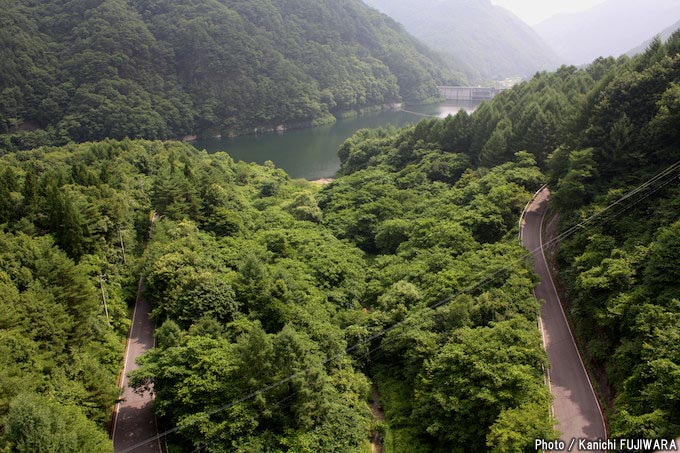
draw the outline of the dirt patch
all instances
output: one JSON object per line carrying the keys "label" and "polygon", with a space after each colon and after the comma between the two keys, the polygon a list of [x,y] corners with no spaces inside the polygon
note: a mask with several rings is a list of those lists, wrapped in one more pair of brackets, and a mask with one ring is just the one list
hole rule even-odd
{"label": "dirt patch", "polygon": [[[372,398],[371,409],[373,414],[374,420],[380,422],[384,422],[385,418],[384,413],[380,405],[380,395],[377,386],[373,384],[372,389]],[[371,445],[371,453],[383,453],[383,449],[382,436],[385,434],[378,430],[374,430],[372,434]]]}
{"label": "dirt patch", "polygon": [[334,180],[334,178],[322,178],[320,179],[309,181],[315,184],[322,185],[326,185],[332,183]]}

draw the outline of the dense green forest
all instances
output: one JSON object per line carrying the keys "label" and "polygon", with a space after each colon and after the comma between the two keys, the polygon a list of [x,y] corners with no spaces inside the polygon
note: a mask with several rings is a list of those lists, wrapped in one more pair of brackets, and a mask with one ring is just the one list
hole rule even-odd
{"label": "dense green forest", "polygon": [[[548,396],[542,377],[543,354],[535,325],[537,305],[529,293],[534,281],[513,234],[518,214],[542,178],[531,156],[520,153],[515,161],[490,171],[469,171],[457,187],[427,177],[427,165],[397,173],[387,168],[361,171],[342,179],[320,192],[313,186],[289,180],[280,170],[234,164],[224,155],[202,157],[187,170],[186,163],[176,162],[177,179],[168,187],[195,186],[199,198],[156,207],[165,218],[155,227],[145,271],[148,295],[155,304],[155,317],[163,323],[158,331],[159,347],[142,358],[142,367],[131,375],[136,386],[154,385],[158,413],[171,424],[183,427],[178,443],[194,447],[204,445],[210,451],[364,451],[373,422],[367,403],[374,371],[390,377],[384,393],[415,407],[437,408],[425,415],[404,408],[403,423],[387,433],[396,437],[397,451],[413,448],[449,448],[473,443],[480,448],[501,444],[509,437],[528,445],[537,433],[549,435]],[[434,310],[425,307],[473,283],[477,275],[501,269],[505,275],[484,287],[462,294],[450,305]],[[437,395],[474,393],[478,391],[496,394],[492,399],[481,398],[465,410],[436,402]],[[478,360],[495,365],[479,369],[450,389],[445,376]],[[211,416],[206,414],[244,395],[293,376],[293,380]],[[483,232],[484,209],[492,204],[499,209],[493,238]],[[479,389],[479,375],[502,370],[509,378]],[[475,422],[462,425],[458,434],[435,428],[468,417]],[[383,340],[369,338],[402,320],[405,328],[393,331]],[[531,423],[518,423],[518,413],[536,414]],[[494,354],[500,344],[511,344],[506,356]],[[358,345],[348,356],[342,351]]]}
{"label": "dense green forest", "polygon": [[[147,234],[151,204],[142,186],[152,180],[128,169],[137,167],[131,160],[116,158],[107,144],[39,150],[4,156],[0,162],[0,311],[0,419],[3,426],[0,443],[12,451],[25,452],[48,451],[111,451],[111,446],[103,427],[109,422],[112,407],[118,396],[116,381],[124,349],[123,340],[130,324],[127,303],[134,299],[140,242]],[[102,292],[107,301],[108,316],[103,305]],[[124,257],[121,242],[128,251]]]}
{"label": "dense green forest", "polygon": [[[552,437],[548,412],[550,397],[543,383],[542,365],[546,364],[536,323],[538,305],[530,293],[534,283],[523,249],[516,244],[516,222],[523,207],[543,178],[530,153],[518,153],[512,161],[491,169],[471,170],[470,160],[463,155],[443,152],[434,142],[434,135],[420,136],[419,126],[399,132],[399,142],[382,153],[402,153],[401,159],[356,171],[343,177],[321,193],[320,200],[326,222],[337,237],[349,239],[370,256],[365,301],[380,329],[398,323],[404,324],[387,334],[367,366],[382,395],[387,419],[385,451],[513,451],[529,448],[534,437]],[[404,166],[411,149],[420,156]],[[483,276],[496,277],[477,286]]]}
{"label": "dense green forest", "polygon": [[[135,386],[155,385],[157,413],[164,423],[183,427],[170,441],[180,449],[204,446],[210,451],[365,451],[372,429],[381,429],[399,452],[411,448],[448,450],[472,443],[480,449],[508,444],[527,446],[536,435],[550,436],[549,396],[542,379],[545,360],[535,323],[538,305],[531,296],[533,281],[529,263],[515,240],[517,215],[543,178],[530,154],[520,152],[512,161],[491,170],[474,170],[466,160],[457,169],[464,176],[456,182],[440,180],[440,150],[428,150],[422,163],[398,171],[386,166],[358,171],[323,190],[308,182],[292,180],[278,168],[234,162],[227,154],[206,155],[185,144],[125,140],[40,149],[2,157],[3,285],[10,297],[2,299],[5,365],[0,372],[4,401],[0,411],[3,444],[12,451],[58,450],[105,451],[111,447],[102,431],[116,397],[115,379],[122,354],[121,334],[128,325],[126,303],[134,299],[137,273],[144,274],[147,298],[154,303],[158,347],[146,355],[132,376]],[[385,428],[376,425],[368,405],[374,381],[387,400],[403,405],[400,421]],[[209,411],[293,375],[283,385],[210,416]],[[95,284],[104,273],[111,326],[107,322]],[[481,273],[499,272],[497,279],[464,292]],[[461,293],[449,304],[433,309],[427,307],[455,292]],[[464,407],[448,402],[467,394],[479,394]],[[402,326],[385,336],[374,336],[397,322]],[[452,386],[447,377],[462,371],[461,379]],[[485,383],[490,372],[508,377]],[[120,234],[126,244],[127,262],[123,263]],[[454,421],[459,430],[441,429]],[[534,417],[527,423],[521,421],[527,412]]]}
{"label": "dense green forest", "polygon": [[[334,183],[322,188],[290,177],[270,163],[260,166],[235,161],[223,153],[209,155],[177,142],[114,140],[10,153],[0,158],[0,349],[0,447],[10,451],[111,451],[104,429],[118,394],[116,386],[130,304],[142,274],[157,325],[157,345],[130,376],[138,389],[154,385],[156,411],[163,425],[180,427],[168,441],[177,451],[367,451],[371,431],[379,432],[387,452],[533,451],[533,439],[554,437],[543,370],[547,365],[536,323],[539,303],[534,300],[532,264],[516,240],[518,216],[535,189],[548,180],[564,230],[615,200],[678,159],[680,107],[680,33],[664,44],[656,40],[645,53],[635,58],[601,59],[583,69],[564,67],[553,73],[543,73],[505,92],[470,115],[463,112],[443,120],[427,120],[409,128],[358,132],[339,149],[343,169]],[[667,185],[591,225],[563,241],[556,258],[573,321],[606,399],[612,437],[675,437],[680,431],[678,404],[680,292],[680,200],[677,183]],[[369,407],[376,387],[387,420],[377,423]],[[108,318],[102,305],[101,290],[108,296]],[[269,390],[241,400],[261,388]]]}
{"label": "dense green forest", "polygon": [[2,1],[0,19],[0,150],[26,149],[42,145],[126,137],[151,139],[181,137],[188,134],[229,134],[333,122],[333,116],[402,100],[419,101],[437,98],[436,83],[453,82],[443,62],[390,19],[356,0],[263,0],[257,1],[223,0],[178,1],[163,0],[29,1]]}
{"label": "dense green forest", "polygon": [[[676,437],[680,432],[680,396],[677,383],[680,376],[680,241],[680,194],[676,170],[630,200],[630,208],[615,210],[601,222],[576,234],[561,245],[558,261],[567,290],[576,327],[610,392],[610,430],[613,437]],[[585,133],[577,134],[554,154],[551,163],[551,184],[557,189],[554,206],[561,216],[564,226],[608,205],[670,165],[680,161],[680,33],[676,33],[665,45],[656,40],[641,57],[626,62],[592,91],[575,121]]]}
{"label": "dense green forest", "polygon": [[[442,120],[429,120],[403,131],[362,131],[341,147],[342,173],[350,178],[362,171],[381,168],[409,173],[410,178],[401,181],[402,185],[427,178],[447,182],[459,181],[469,162],[486,167],[508,161],[515,150],[527,149],[542,167],[549,169],[549,180],[554,193],[553,208],[561,214],[563,230],[601,209],[678,159],[680,140],[678,134],[678,84],[680,80],[680,34],[675,34],[665,45],[657,40],[638,58],[600,59],[582,70],[566,66],[554,73],[542,73],[485,104],[471,116],[464,113]],[[678,374],[678,299],[678,193],[671,174],[631,201],[637,202],[577,234],[563,243],[558,259],[574,323],[589,356],[609,414],[611,434],[615,437],[676,436],[680,432],[675,385]],[[356,206],[351,204],[337,219],[326,215],[342,227],[335,234],[349,238],[370,253],[383,252],[384,237],[365,220],[386,215],[385,207],[363,210],[357,219]],[[403,407],[392,401],[396,410],[391,417],[388,403],[388,423],[401,424]],[[397,238],[401,229],[413,228],[413,222],[395,222]],[[487,208],[482,217],[493,226],[495,210]],[[494,229],[486,225],[478,231],[493,235]],[[400,201],[388,206],[394,210]]]}
{"label": "dense green forest", "polygon": [[[560,215],[563,230],[596,213],[680,159],[680,33],[676,33],[665,44],[656,39],[644,53],[636,58],[600,59],[583,69],[563,67],[554,73],[544,73],[502,94],[470,116],[464,113],[442,120],[423,121],[411,131],[363,131],[341,147],[342,174],[352,174],[358,170],[386,167],[396,170],[429,166],[428,177],[455,182],[469,161],[484,167],[507,161],[515,150],[527,149],[548,173],[548,181],[553,191],[553,210]],[[680,313],[680,241],[677,168],[594,223],[561,243],[557,260],[572,321],[583,344],[608,414],[611,437],[676,437],[680,432],[677,385],[680,368],[678,341]],[[440,154],[429,154],[432,149],[444,151]]]}

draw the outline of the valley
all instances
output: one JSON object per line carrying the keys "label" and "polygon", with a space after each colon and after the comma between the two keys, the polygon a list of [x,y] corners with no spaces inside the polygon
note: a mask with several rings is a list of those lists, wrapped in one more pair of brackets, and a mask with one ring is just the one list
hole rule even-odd
{"label": "valley", "polygon": [[[680,96],[680,31],[674,31],[674,2],[652,1],[628,43],[607,32],[609,0],[575,14],[592,28],[574,30],[563,13],[532,29],[513,11],[486,0],[423,0],[419,3],[348,0],[78,0],[34,2],[21,0],[0,7],[0,358],[0,452],[72,452],[95,453],[162,452],[364,453],[529,452],[544,449],[579,451],[625,438],[633,451],[647,451],[680,435]],[[579,62],[545,43],[538,30],[547,28],[561,45],[577,50]],[[617,15],[639,10],[640,0],[617,2]],[[618,44],[603,39],[590,49],[582,41],[600,33]],[[648,42],[651,29],[664,34]]]}

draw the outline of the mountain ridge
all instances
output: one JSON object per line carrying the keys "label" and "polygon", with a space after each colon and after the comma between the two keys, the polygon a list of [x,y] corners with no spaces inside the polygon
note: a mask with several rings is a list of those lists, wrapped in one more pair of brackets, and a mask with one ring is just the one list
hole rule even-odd
{"label": "mountain ridge", "polygon": [[555,51],[565,63],[578,65],[588,63],[599,57],[618,56],[639,45],[680,18],[680,2],[672,0],[609,0],[582,12],[558,14],[537,24],[533,28]]}
{"label": "mountain ridge", "polygon": [[26,0],[19,0],[0,12],[0,57],[0,134],[24,133],[0,140],[0,149],[30,148],[41,145],[110,138],[172,138],[190,134],[232,134],[331,122],[334,116],[401,100],[422,101],[438,98],[437,83],[459,81],[451,76],[443,61],[389,18],[355,0],[264,0],[256,3],[239,0],[198,0],[194,1],[146,0],[47,0],[38,5]]}
{"label": "mountain ridge", "polygon": [[456,67],[464,67],[469,78],[473,80],[489,80],[517,76],[529,76],[539,70],[556,68],[559,62],[556,56],[529,26],[507,9],[493,4],[488,0],[431,0],[415,4],[411,2],[388,0],[366,0],[367,5],[374,7],[401,22],[408,31],[436,50],[446,54]]}
{"label": "mountain ridge", "polygon": [[646,41],[637,47],[630,50],[625,54],[629,56],[633,56],[644,52],[654,41],[657,36],[661,42],[667,41],[676,31],[680,30],[680,19],[676,23],[665,29],[651,38]]}

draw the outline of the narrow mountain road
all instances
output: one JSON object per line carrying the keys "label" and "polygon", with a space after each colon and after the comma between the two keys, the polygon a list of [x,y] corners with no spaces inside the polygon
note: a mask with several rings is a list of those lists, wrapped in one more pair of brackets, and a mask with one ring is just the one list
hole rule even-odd
{"label": "narrow mountain road", "polygon": [[[122,401],[117,404],[113,417],[112,438],[114,445],[114,452],[124,451],[136,444],[157,435],[156,421],[153,410],[153,399],[150,393],[146,392],[141,395],[134,392],[128,385],[127,373],[138,368],[136,359],[154,346],[154,322],[150,319],[151,305],[141,295],[143,288],[140,280],[136,303],[133,311],[132,324],[128,338],[122,380]],[[163,453],[159,440],[155,440],[133,450],[134,453]]]}
{"label": "narrow mountain road", "polygon": [[542,225],[547,211],[550,192],[545,188],[540,191],[528,206],[520,225],[520,235],[523,245],[530,251],[534,251],[535,263],[535,272],[541,277],[541,282],[535,289],[534,294],[537,299],[545,301],[542,307],[540,316],[545,349],[549,360],[548,380],[554,397],[553,406],[554,415],[558,422],[557,428],[562,434],[561,439],[569,446],[572,439],[576,439],[574,447],[571,451],[578,451],[578,439],[587,439],[592,440],[605,439],[607,435],[604,419],[592,386],[575,343],[548,267],[542,247]]}

